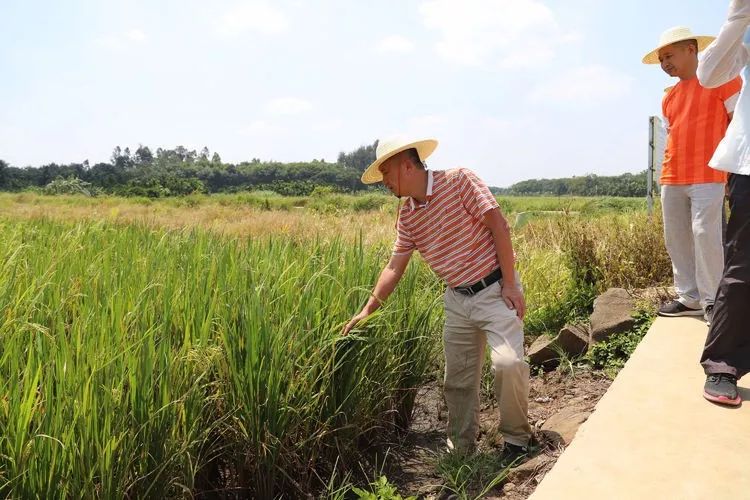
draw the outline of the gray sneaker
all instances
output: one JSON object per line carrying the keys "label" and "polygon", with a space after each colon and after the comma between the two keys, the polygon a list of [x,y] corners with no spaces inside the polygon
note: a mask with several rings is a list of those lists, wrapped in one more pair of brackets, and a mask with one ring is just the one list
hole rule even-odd
{"label": "gray sneaker", "polygon": [[677,300],[674,300],[663,305],[658,311],[659,316],[673,317],[684,316],[701,316],[704,314],[701,308],[697,309],[689,308]]}
{"label": "gray sneaker", "polygon": [[737,389],[737,381],[736,377],[730,374],[720,373],[718,374],[709,374],[704,385],[704,398],[712,402],[725,405],[734,406],[740,405],[742,401]]}

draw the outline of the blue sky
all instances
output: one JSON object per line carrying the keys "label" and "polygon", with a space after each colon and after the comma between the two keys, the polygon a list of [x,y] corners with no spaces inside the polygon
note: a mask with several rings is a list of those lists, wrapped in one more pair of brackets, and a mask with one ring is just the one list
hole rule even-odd
{"label": "blue sky", "polygon": [[115,145],[130,146],[208,148],[230,163],[258,158],[285,161],[320,159],[335,161],[337,154],[391,135],[435,136],[441,143],[429,164],[431,168],[470,167],[492,185],[503,186],[528,178],[635,172],[647,168],[647,116],[660,113],[660,94],[671,81],[658,67],[642,65],[641,57],[657,43],[660,32],[675,25],[687,25],[698,34],[716,34],[725,18],[728,2],[697,0],[495,0],[319,1],[71,0],[67,2],[4,0],[0,4],[0,158],[15,166],[108,160]]}

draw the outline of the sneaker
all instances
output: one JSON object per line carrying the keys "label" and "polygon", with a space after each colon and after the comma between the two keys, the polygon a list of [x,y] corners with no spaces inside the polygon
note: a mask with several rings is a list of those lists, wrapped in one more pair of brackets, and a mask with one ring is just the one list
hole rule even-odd
{"label": "sneaker", "polygon": [[699,316],[703,315],[703,310],[690,308],[678,301],[674,300],[662,306],[658,311],[659,316],[673,317],[684,316]]}
{"label": "sneaker", "polygon": [[706,306],[705,311],[704,318],[707,325],[707,326],[711,326],[713,316],[713,312],[714,306],[711,304]]}
{"label": "sneaker", "polygon": [[721,373],[717,374],[712,374],[708,375],[704,386],[704,398],[713,402],[733,406],[738,406],[741,402],[741,398],[738,393],[737,388],[737,378],[730,374]]}
{"label": "sneaker", "polygon": [[528,460],[529,450],[528,446],[520,446],[509,443],[505,443],[503,451],[501,455],[501,463],[503,467],[515,467]]}

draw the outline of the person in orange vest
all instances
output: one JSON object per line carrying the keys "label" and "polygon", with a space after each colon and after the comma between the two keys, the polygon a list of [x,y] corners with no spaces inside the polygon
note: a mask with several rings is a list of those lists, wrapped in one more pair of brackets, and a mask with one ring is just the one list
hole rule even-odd
{"label": "person in orange vest", "polygon": [[716,292],[723,268],[722,216],[724,205],[726,173],[708,167],[708,163],[724,134],[731,119],[741,85],[739,77],[732,79],[715,88],[705,88],[697,79],[698,55],[715,37],[694,35],[687,27],[674,27],[662,33],[658,46],[643,57],[644,64],[659,64],[668,75],[680,80],[663,95],[662,109],[668,132],[665,154],[660,182],[665,244],[672,262],[677,299],[662,306],[657,313],[662,316],[704,316],[707,323],[711,322]]}

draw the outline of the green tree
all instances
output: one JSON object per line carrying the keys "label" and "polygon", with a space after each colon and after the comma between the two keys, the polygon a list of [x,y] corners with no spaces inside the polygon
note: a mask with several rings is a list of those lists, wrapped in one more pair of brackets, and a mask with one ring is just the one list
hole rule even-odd
{"label": "green tree", "polygon": [[372,145],[362,146],[353,151],[348,153],[340,152],[338,156],[337,162],[341,165],[356,172],[361,173],[376,159],[376,152],[378,141],[376,140]]}
{"label": "green tree", "polygon": [[0,159],[0,189],[7,189],[7,185],[8,171],[9,165],[4,161]]}

